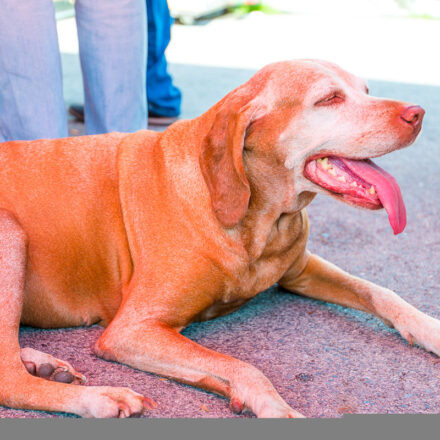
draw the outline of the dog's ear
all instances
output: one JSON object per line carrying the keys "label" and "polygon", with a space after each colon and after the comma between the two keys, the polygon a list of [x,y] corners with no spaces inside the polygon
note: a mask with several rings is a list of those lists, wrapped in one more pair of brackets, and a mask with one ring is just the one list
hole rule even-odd
{"label": "dog's ear", "polygon": [[258,107],[251,102],[243,106],[238,102],[234,106],[226,101],[217,114],[210,130],[204,141],[200,156],[201,169],[211,195],[211,202],[216,216],[223,226],[230,228],[238,224],[244,217],[248,208],[250,197],[250,187],[244,171],[243,160],[243,149],[247,129],[256,117]]}

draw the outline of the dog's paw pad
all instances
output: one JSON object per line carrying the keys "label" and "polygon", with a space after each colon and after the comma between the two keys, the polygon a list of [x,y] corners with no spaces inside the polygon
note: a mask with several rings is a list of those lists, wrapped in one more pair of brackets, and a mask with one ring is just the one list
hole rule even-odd
{"label": "dog's paw pad", "polygon": [[72,383],[75,379],[75,377],[71,372],[67,371],[60,371],[56,373],[55,373],[53,377],[53,380],[57,382],[66,383]]}
{"label": "dog's paw pad", "polygon": [[56,358],[50,355],[28,347],[21,349],[21,359],[28,372],[33,375],[50,380],[66,383],[84,384],[88,381],[85,376],[75,370],[69,363]]}
{"label": "dog's paw pad", "polygon": [[50,378],[55,370],[55,366],[54,366],[50,363],[45,363],[40,365],[39,364],[37,371],[37,375],[40,377],[48,379]]}

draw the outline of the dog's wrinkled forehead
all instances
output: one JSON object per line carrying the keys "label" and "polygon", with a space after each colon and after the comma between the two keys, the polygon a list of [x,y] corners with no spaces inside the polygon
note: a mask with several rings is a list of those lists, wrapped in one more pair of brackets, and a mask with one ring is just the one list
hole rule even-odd
{"label": "dog's wrinkled forehead", "polygon": [[337,65],[327,61],[317,60],[309,60],[313,64],[321,67],[318,71],[322,72],[323,78],[324,79],[336,81],[339,83],[337,84],[345,85],[357,89],[366,89],[366,81],[344,70]]}
{"label": "dog's wrinkled forehead", "polygon": [[276,63],[267,67],[271,70],[268,86],[273,94],[280,94],[279,99],[285,98],[290,98],[308,100],[327,92],[327,91],[352,89],[367,92],[368,90],[366,81],[342,69],[335,64],[326,61],[316,60],[296,60],[291,61]]}

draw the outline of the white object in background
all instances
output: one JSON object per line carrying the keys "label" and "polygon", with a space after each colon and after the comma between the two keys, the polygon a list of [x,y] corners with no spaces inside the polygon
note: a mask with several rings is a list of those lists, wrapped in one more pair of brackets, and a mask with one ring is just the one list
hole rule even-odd
{"label": "white object in background", "polygon": [[168,0],[169,9],[172,17],[177,18],[184,24],[192,24],[197,18],[220,12],[224,10],[231,5],[241,3],[237,1],[225,0]]}

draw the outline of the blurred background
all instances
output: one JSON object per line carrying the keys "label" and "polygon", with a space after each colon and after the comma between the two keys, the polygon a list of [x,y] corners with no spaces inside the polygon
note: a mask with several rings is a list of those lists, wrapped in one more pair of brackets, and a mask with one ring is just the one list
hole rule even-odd
{"label": "blurred background", "polygon": [[[254,71],[271,62],[296,58],[321,58],[333,61],[357,75],[374,80],[431,85],[440,85],[440,67],[437,44],[440,40],[440,0],[270,0],[262,1],[204,0],[169,0],[169,6],[174,19],[171,42],[166,53],[176,85],[183,90],[182,118],[189,118],[199,115],[234,87],[247,80]],[[82,102],[82,87],[73,1],[55,1],[57,13],[59,41],[63,59],[65,97],[67,104]],[[79,134],[82,124],[75,124],[72,134]]]}

